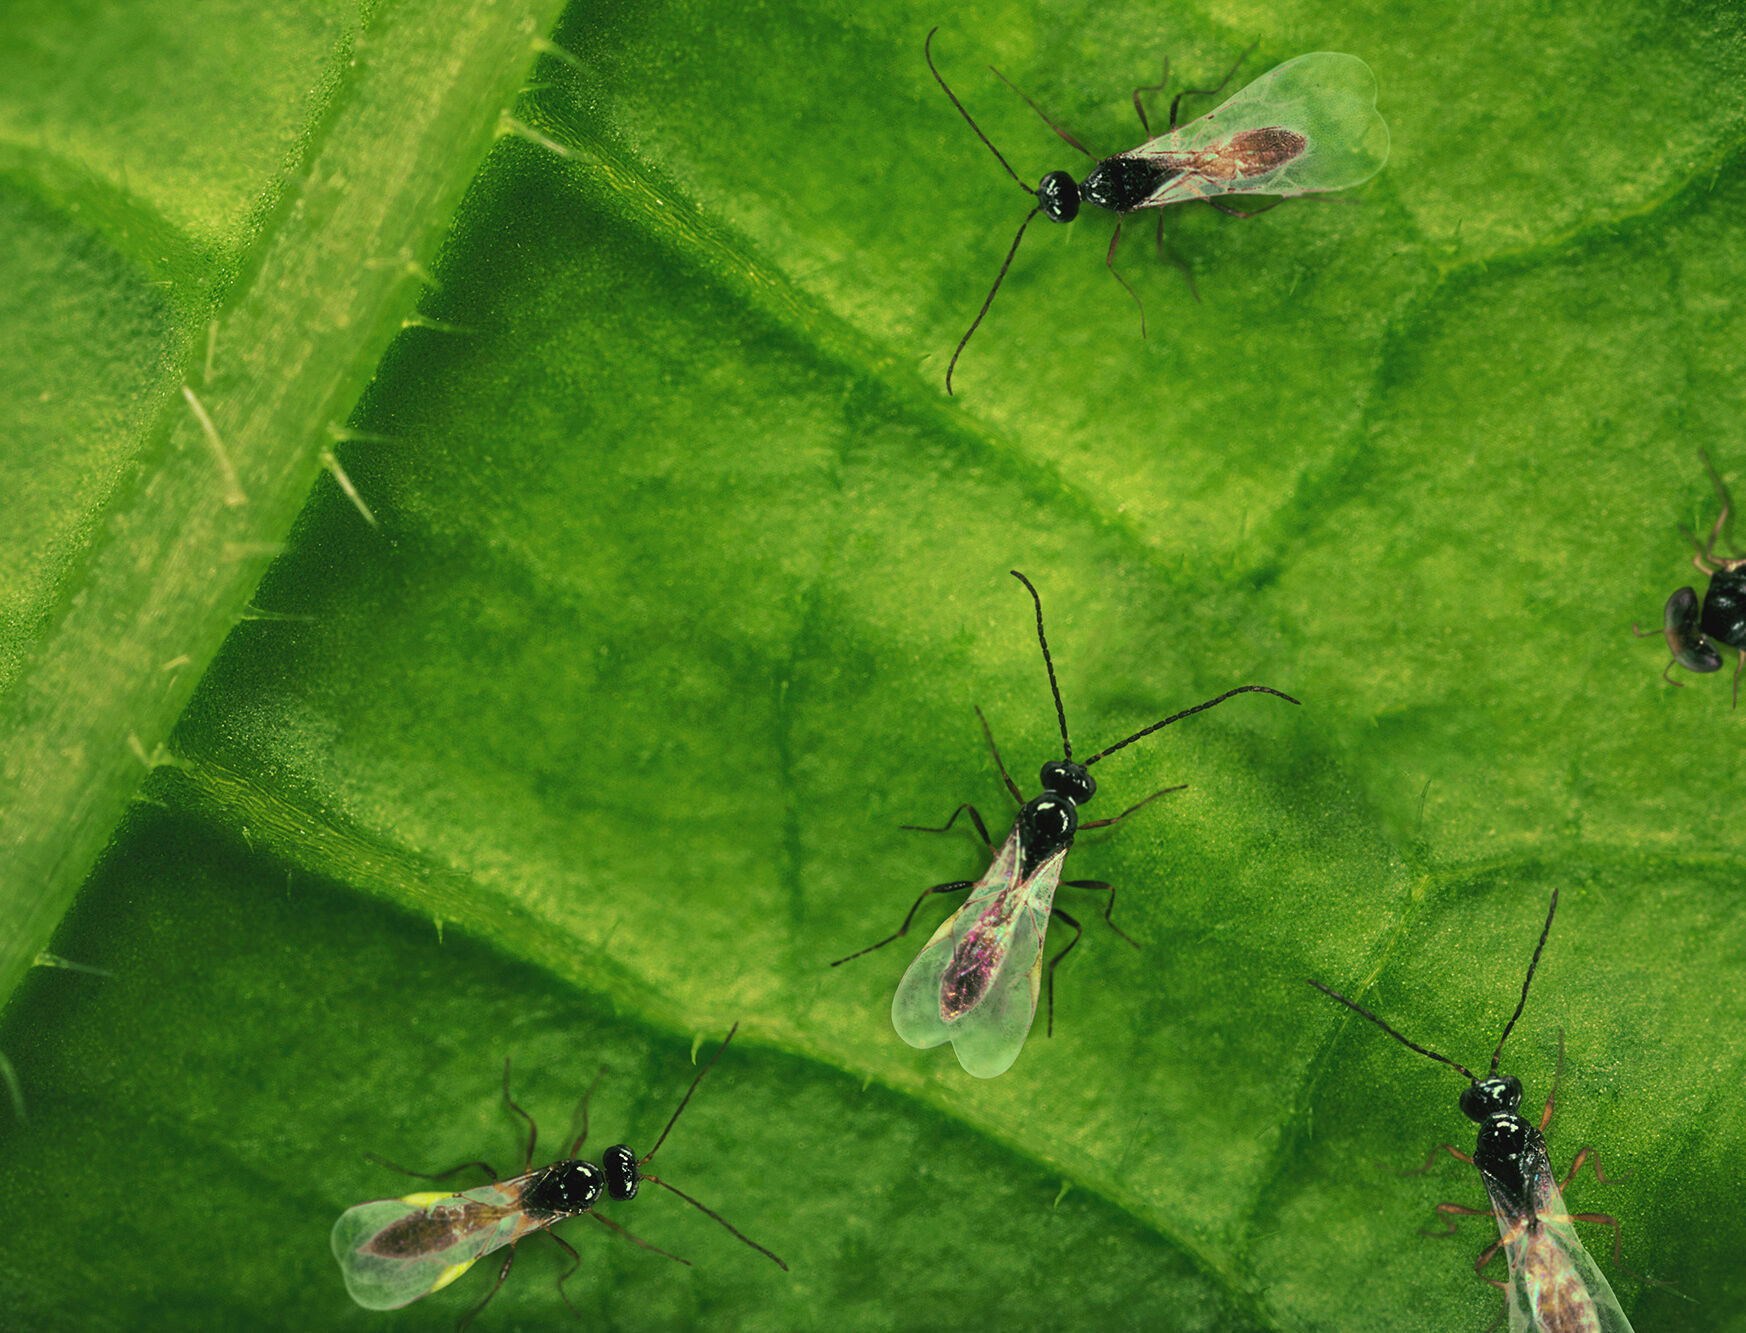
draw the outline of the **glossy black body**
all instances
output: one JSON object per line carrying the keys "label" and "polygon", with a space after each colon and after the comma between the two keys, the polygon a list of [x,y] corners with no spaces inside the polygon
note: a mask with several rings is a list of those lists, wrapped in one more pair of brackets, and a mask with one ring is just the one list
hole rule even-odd
{"label": "glossy black body", "polygon": [[1099,162],[1080,184],[1079,193],[1083,201],[1119,214],[1136,210],[1171,178],[1180,174],[1180,169],[1166,166],[1152,160],[1116,154]]}
{"label": "glossy black body", "polygon": [[620,1144],[608,1148],[603,1155],[602,1160],[606,1189],[614,1201],[627,1201],[636,1197],[641,1179],[638,1158],[632,1149],[626,1145]]}
{"label": "glossy black body", "polygon": [[546,1168],[524,1192],[520,1202],[525,1211],[538,1217],[575,1215],[587,1212],[594,1206],[607,1186],[607,1178],[601,1169],[588,1162],[573,1159],[557,1162]]}
{"label": "glossy black body", "polygon": [[1084,766],[1063,760],[1044,763],[1039,776],[1043,791],[1022,807],[1017,818],[1020,846],[1019,874],[1025,878],[1050,857],[1072,845],[1078,826],[1078,806],[1090,800],[1096,791],[1096,782]]}
{"label": "glossy black body", "polygon": [[1047,174],[1040,180],[1036,194],[1039,209],[1052,221],[1064,223],[1073,221],[1078,215],[1081,199],[1079,188],[1069,173],[1064,171],[1055,171]]}
{"label": "glossy black body", "polygon": [[1473,1158],[1474,1164],[1486,1179],[1489,1193],[1495,1202],[1507,1202],[1514,1216],[1532,1216],[1535,1210],[1533,1198],[1535,1181],[1541,1176],[1548,1156],[1541,1131],[1517,1112],[1522,1096],[1521,1084],[1513,1076],[1492,1076],[1470,1085],[1461,1095],[1461,1111],[1480,1126]]}
{"label": "glossy black body", "polygon": [[1043,177],[1036,190],[1038,209],[1052,221],[1066,223],[1076,219],[1083,201],[1121,215],[1137,209],[1180,170],[1148,159],[1116,154],[1100,161],[1082,182],[1076,183],[1067,171],[1054,171]]}
{"label": "glossy black body", "polygon": [[1701,630],[1706,635],[1736,649],[1746,649],[1746,566],[1718,569],[1711,577],[1702,605]]}
{"label": "glossy black body", "polygon": [[1516,1219],[1536,1216],[1535,1183],[1544,1174],[1548,1156],[1543,1136],[1536,1126],[1515,1112],[1505,1112],[1489,1118],[1481,1123],[1473,1159],[1486,1181],[1489,1194],[1495,1204],[1506,1204],[1509,1214]]}

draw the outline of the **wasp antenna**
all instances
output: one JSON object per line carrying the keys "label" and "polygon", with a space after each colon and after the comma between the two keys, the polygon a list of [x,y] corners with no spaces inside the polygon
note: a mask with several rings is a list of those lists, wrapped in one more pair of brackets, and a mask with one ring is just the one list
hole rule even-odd
{"label": "wasp antenna", "polygon": [[639,1166],[648,1161],[656,1154],[703,1079],[728,1046],[738,1029],[736,1021],[722,1044],[699,1071],[650,1152],[640,1159]]}
{"label": "wasp antenna", "polygon": [[[1726,485],[1714,466],[1706,450],[1699,448],[1698,454],[1711,480],[1722,506],[1708,543],[1703,552],[1706,558],[1712,558],[1711,553],[1717,541],[1723,534],[1724,528],[1728,530],[1730,546],[1734,545],[1730,522],[1733,511],[1732,499]],[[1734,554],[1738,557],[1737,547]]]}
{"label": "wasp antenna", "polygon": [[1413,1051],[1450,1066],[1473,1082],[1477,1082],[1476,1077],[1467,1069],[1455,1061],[1415,1043],[1391,1027],[1377,1016],[1343,995],[1310,977],[1308,983],[1333,999],[1349,1008]]}
{"label": "wasp antenna", "polygon": [[1097,156],[1066,131],[1052,121],[1037,103],[1015,85],[991,63],[988,67],[991,72],[1034,111],[1044,123],[1064,141],[1086,156],[1095,160]]}
{"label": "wasp antenna", "polygon": [[1725,484],[1716,469],[1706,449],[1700,448],[1697,453],[1705,468],[1720,499],[1725,506],[1731,506],[1731,498]]}
{"label": "wasp antenna", "polygon": [[645,1174],[642,1178],[657,1184],[673,1193],[718,1223],[746,1245],[764,1255],[784,1271],[789,1271],[789,1266],[775,1253],[746,1236],[714,1211],[669,1183],[659,1178]]}
{"label": "wasp antenna", "polygon": [[1524,1009],[1530,985],[1547,940],[1558,902],[1558,890],[1554,887],[1547,916],[1522,987],[1521,995],[1515,1010],[1504,1030],[1491,1059],[1490,1072],[1495,1074],[1499,1064],[1504,1043]]}
{"label": "wasp antenna", "polygon": [[1046,640],[1040,596],[1029,580],[1020,572],[1012,570],[1010,574],[1021,582],[1029,592],[1035,604],[1038,638],[1048,674],[1064,747],[1064,759],[1071,761],[1071,748],[1062,700],[1060,695],[1049,649]]}
{"label": "wasp antenna", "polygon": [[1021,225],[995,280],[977,315],[955,349],[946,373],[946,387],[949,395],[953,393],[951,380],[961,353],[987,313],[998,290],[1010,266],[1030,221],[1034,219],[1039,209],[1034,207]]}
{"label": "wasp antenna", "polygon": [[928,34],[924,44],[924,55],[931,73],[955,108],[1016,183],[1028,193],[1034,194],[1035,190],[1022,180],[969,114],[941,76],[931,57],[931,42],[938,30],[937,24]]}
{"label": "wasp antenna", "polygon": [[1172,715],[1099,752],[1083,762],[1088,766],[1154,732],[1183,719],[1216,706],[1238,694],[1249,692],[1259,692],[1281,698],[1295,705],[1300,705],[1300,700],[1270,687],[1255,685],[1247,685],[1235,688],[1207,701]]}

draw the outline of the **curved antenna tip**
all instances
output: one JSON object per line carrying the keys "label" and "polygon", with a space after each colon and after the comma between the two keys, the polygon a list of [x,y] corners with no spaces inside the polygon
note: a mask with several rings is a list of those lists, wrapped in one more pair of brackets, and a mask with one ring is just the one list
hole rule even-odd
{"label": "curved antenna tip", "polygon": [[1514,1012],[1506,1025],[1493,1054],[1490,1065],[1490,1073],[1495,1074],[1501,1059],[1501,1055],[1505,1042],[1524,1011],[1530,987],[1548,939],[1558,903],[1559,891],[1556,885],[1552,891],[1547,915],[1523,983],[1519,1000]]}
{"label": "curved antenna tip", "polygon": [[1041,651],[1044,658],[1052,695],[1056,710],[1063,744],[1064,760],[1071,762],[1072,752],[1064,710],[1045,632],[1040,595],[1029,579],[1017,570],[1009,570],[1010,574],[1023,584],[1032,598],[1035,606],[1037,634]]}
{"label": "curved antenna tip", "polygon": [[1301,701],[1271,687],[1259,685],[1245,685],[1228,690],[1214,698],[1174,714],[1097,753],[1083,762],[1088,767],[1111,754],[1160,729],[1188,717],[1212,708],[1237,695],[1250,692],[1267,694],[1301,706]]}

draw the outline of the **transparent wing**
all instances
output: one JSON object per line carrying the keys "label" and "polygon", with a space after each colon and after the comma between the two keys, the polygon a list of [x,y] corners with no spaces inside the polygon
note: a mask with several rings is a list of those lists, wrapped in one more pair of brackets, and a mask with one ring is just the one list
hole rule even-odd
{"label": "transparent wing", "polygon": [[1016,1061],[1033,1024],[1040,986],[1043,946],[1052,901],[1066,855],[1064,851],[1051,858],[1013,891],[1021,900],[1010,927],[1005,955],[978,1003],[958,1020],[952,1039],[955,1052],[964,1071],[978,1078],[993,1078],[1005,1072]]}
{"label": "transparent wing", "polygon": [[1387,161],[1390,143],[1387,125],[1376,108],[1377,82],[1371,69],[1359,58],[1343,53],[1315,52],[1286,61],[1248,85],[1207,116],[1147,142],[1124,156],[1159,159],[1184,168],[1143,205],[1156,206],[1222,194],[1259,193],[1286,196],[1348,188],[1373,177]]}
{"label": "transparent wing", "polygon": [[399,1308],[454,1281],[478,1259],[517,1238],[526,1229],[526,1214],[518,1207],[520,1181],[505,1181],[457,1194],[427,1193],[367,1202],[348,1209],[335,1223],[330,1242],[350,1295],[363,1308],[378,1310]]}
{"label": "transparent wing", "polygon": [[1510,1207],[1488,1184],[1509,1267],[1508,1289],[1510,1333],[1540,1333],[1544,1330],[1570,1330],[1574,1333],[1634,1333],[1608,1284],[1577,1234],[1548,1161],[1543,1159],[1535,1178],[1533,1218],[1512,1214]]}
{"label": "transparent wing", "polygon": [[892,1019],[895,1030],[909,1045],[927,1050],[951,1039],[953,1032],[942,1014],[941,989],[958,940],[993,903],[1014,886],[1019,855],[1018,831],[1016,825],[993,862],[956,912],[940,925],[900,980],[892,1005]]}
{"label": "transparent wing", "polygon": [[1066,853],[1057,853],[1023,881],[1016,879],[1016,830],[991,871],[1002,869],[1006,883],[981,883],[953,919],[943,924],[906,973],[893,1003],[893,1026],[908,1043],[922,1048],[950,1040],[962,1067],[974,1077],[993,1078],[1012,1067],[1034,1021],[1048,917]]}

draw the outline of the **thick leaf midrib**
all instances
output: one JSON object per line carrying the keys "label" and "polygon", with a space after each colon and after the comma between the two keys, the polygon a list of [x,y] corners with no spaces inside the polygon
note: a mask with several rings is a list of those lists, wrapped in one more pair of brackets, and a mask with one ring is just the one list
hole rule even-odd
{"label": "thick leaf midrib", "polygon": [[[325,124],[293,205],[280,206],[218,330],[230,380],[201,394],[243,480],[244,505],[225,505],[212,449],[200,425],[173,395],[146,451],[159,459],[114,504],[64,615],[21,670],[0,707],[5,729],[0,836],[0,995],[10,995],[52,932],[144,775],[127,746],[130,733],[148,754],[166,737],[198,677],[245,606],[265,559],[227,556],[239,546],[265,551],[288,531],[319,468],[325,423],[344,417],[413,299],[409,273],[367,263],[378,254],[427,252],[491,139],[495,108],[509,102],[533,59],[532,35],[550,28],[556,0],[529,0],[526,30],[493,14],[430,26],[418,5],[399,6],[373,42],[368,77],[348,86],[345,108]],[[158,668],[177,657],[194,668],[165,691]],[[431,92],[432,56],[452,81]],[[331,286],[344,271],[349,288]]]}

